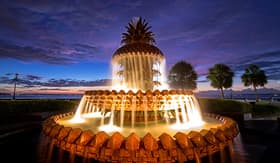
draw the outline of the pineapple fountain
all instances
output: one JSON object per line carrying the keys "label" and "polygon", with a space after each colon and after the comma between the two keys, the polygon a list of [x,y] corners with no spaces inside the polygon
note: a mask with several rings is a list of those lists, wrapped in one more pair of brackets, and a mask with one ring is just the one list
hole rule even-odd
{"label": "pineapple fountain", "polygon": [[149,31],[150,27],[143,19],[139,18],[131,21],[127,27],[127,33],[123,33],[122,42],[125,45],[117,49],[112,58],[113,75],[112,76],[112,90],[93,90],[85,92],[75,113],[67,113],[53,116],[47,119],[43,125],[43,133],[51,141],[51,146],[55,146],[63,150],[68,151],[73,155],[77,155],[87,158],[107,162],[184,162],[188,160],[195,160],[201,163],[201,157],[208,156],[223,150],[226,146],[232,146],[233,139],[238,135],[239,131],[236,122],[230,118],[211,114],[205,114],[201,115],[199,105],[192,91],[176,90],[169,90],[166,83],[165,72],[165,58],[162,52],[158,48],[153,45],[155,41],[153,37],[153,33]]}

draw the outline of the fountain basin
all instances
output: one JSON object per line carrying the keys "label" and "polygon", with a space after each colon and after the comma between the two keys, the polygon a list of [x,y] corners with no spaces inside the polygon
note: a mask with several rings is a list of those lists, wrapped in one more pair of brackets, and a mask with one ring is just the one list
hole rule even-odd
{"label": "fountain basin", "polygon": [[[148,132],[153,135],[153,136],[158,137],[161,135],[162,131],[170,135],[174,135],[179,131],[186,133],[188,133],[191,131],[198,131],[198,132],[203,129],[209,130],[212,128],[217,128],[223,126],[222,122],[217,119],[210,117],[204,117],[204,124],[202,125],[198,125],[189,123],[185,124],[176,124],[176,122],[171,122],[167,123],[164,121],[149,121],[146,126],[145,122],[135,122],[134,126],[135,127],[131,128],[130,123],[124,124],[122,128],[117,127],[119,126],[114,125],[110,126],[111,125],[104,125],[104,127],[100,126],[100,124],[101,118],[97,118],[91,115],[87,116],[87,114],[83,115],[84,122],[82,123],[74,123],[70,120],[74,117],[73,115],[65,116],[56,121],[56,123],[65,127],[77,128],[81,128],[83,130],[91,130],[95,132],[102,131],[108,132],[106,133],[111,136],[114,132],[115,131],[119,131],[122,135],[126,137],[133,133],[140,137],[144,137]],[[117,130],[109,129],[112,128],[114,127],[118,128]],[[108,130],[105,129],[105,127],[108,127]]]}
{"label": "fountain basin", "polygon": [[64,114],[56,115],[49,118],[43,123],[43,134],[56,146],[73,154],[79,155],[86,158],[91,158],[96,160],[112,162],[116,161],[149,162],[172,162],[177,161],[181,162],[189,160],[199,159],[206,156],[222,150],[227,146],[231,145],[234,138],[238,135],[239,131],[237,124],[233,119],[219,115],[204,113],[202,118],[207,120],[208,119],[215,121],[207,127],[198,128],[182,131],[169,132],[159,127],[157,131],[134,132],[108,132],[94,130],[94,126],[91,128],[67,125],[62,122],[74,116],[74,113],[66,113]]}

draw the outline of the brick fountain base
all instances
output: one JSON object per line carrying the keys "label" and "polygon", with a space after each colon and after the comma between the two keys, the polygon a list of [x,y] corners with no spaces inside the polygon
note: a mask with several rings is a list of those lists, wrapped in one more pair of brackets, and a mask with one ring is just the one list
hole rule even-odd
{"label": "brick fountain base", "polygon": [[83,157],[106,162],[176,162],[174,161],[182,162],[190,160],[195,160],[199,161],[202,157],[208,156],[222,150],[226,147],[233,144],[232,143],[235,137],[239,134],[239,130],[237,124],[233,119],[219,115],[204,113],[203,116],[206,117],[214,118],[220,121],[222,125],[216,128],[212,128],[208,130],[204,129],[198,132],[196,131],[191,131],[188,133],[178,132],[173,136],[163,132],[159,137],[153,137],[149,132],[143,137],[139,137],[134,133],[132,133],[126,137],[119,132],[115,132],[110,135],[102,130],[95,133],[91,130],[83,130],[80,128],[65,127],[57,123],[58,120],[69,116],[73,116],[73,112],[51,116],[43,123],[43,134],[50,140],[52,144],[66,151],[68,151],[72,154],[78,155]]}

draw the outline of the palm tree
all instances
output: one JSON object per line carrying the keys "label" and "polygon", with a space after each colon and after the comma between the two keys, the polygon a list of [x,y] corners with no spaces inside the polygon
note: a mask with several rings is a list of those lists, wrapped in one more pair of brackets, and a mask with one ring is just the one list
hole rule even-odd
{"label": "palm tree", "polygon": [[244,73],[241,77],[242,81],[244,84],[244,86],[248,86],[252,85],[254,89],[255,95],[256,93],[256,102],[260,101],[257,93],[257,87],[261,86],[265,86],[263,85],[267,84],[267,77],[264,71],[259,68],[258,66],[254,65],[250,65],[250,66],[246,68]]}
{"label": "palm tree", "polygon": [[148,24],[145,20],[140,17],[138,18],[132,19],[130,23],[126,26],[127,32],[128,33],[122,33],[122,38],[121,43],[127,44],[138,43],[154,44],[155,43],[154,34],[150,31],[151,26],[148,26]]}
{"label": "palm tree", "polygon": [[217,88],[221,90],[221,95],[223,99],[224,97],[224,89],[232,87],[234,73],[227,65],[223,64],[215,64],[214,67],[210,68],[208,71],[207,79],[211,81],[211,86],[215,88]]}
{"label": "palm tree", "polygon": [[196,82],[197,78],[197,74],[193,68],[192,65],[184,61],[180,61],[176,63],[171,69],[168,76],[170,86],[177,89],[186,89],[191,90],[196,89],[197,85]]}

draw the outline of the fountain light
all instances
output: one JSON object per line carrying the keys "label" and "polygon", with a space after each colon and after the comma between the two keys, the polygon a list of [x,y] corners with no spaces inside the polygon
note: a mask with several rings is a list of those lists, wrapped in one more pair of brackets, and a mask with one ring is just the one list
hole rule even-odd
{"label": "fountain light", "polygon": [[197,128],[204,125],[206,123],[203,121],[198,120],[194,122],[180,123],[176,123],[170,126],[171,130],[172,129],[181,131],[179,130],[188,130],[192,128]]}
{"label": "fountain light", "polygon": [[80,102],[75,114],[73,118],[69,120],[69,123],[75,123],[73,124],[78,123],[84,123],[85,121],[81,116],[82,113],[81,113],[84,108],[86,100],[86,96],[83,96]]}
{"label": "fountain light", "polygon": [[[90,113],[87,113],[82,115],[83,118],[102,118],[103,116],[101,113],[102,112],[94,112]],[[103,115],[106,117],[109,117],[107,115]]]}
{"label": "fountain light", "polygon": [[69,123],[77,124],[82,123],[86,122],[85,121],[85,119],[80,117],[81,116],[74,116],[73,118],[69,120]]}
{"label": "fountain light", "polygon": [[129,91],[131,91],[135,93],[138,91],[136,88],[129,88],[124,84],[118,84],[118,83],[112,87],[112,90],[114,90],[118,92],[122,90],[127,93]]}
{"label": "fountain light", "polygon": [[115,125],[109,124],[108,125],[104,125],[99,127],[99,129],[98,127],[99,131],[104,131],[108,133],[116,132],[116,131],[120,132],[123,130],[121,128]]}

